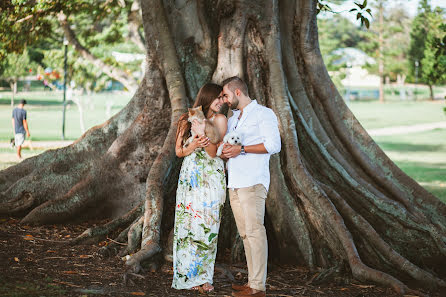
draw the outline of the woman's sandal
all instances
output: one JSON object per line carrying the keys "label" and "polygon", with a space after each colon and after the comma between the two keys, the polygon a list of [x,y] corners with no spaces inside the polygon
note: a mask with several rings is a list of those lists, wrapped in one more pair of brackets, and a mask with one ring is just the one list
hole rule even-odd
{"label": "woman's sandal", "polygon": [[205,294],[205,293],[209,293],[215,290],[214,289],[214,288],[210,283],[207,283],[203,284],[203,285],[199,287],[199,292]]}

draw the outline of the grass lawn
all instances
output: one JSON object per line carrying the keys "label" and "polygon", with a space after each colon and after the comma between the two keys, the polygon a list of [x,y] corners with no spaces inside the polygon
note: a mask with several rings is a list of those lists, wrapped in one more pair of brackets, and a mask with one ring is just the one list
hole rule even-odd
{"label": "grass lawn", "polygon": [[[16,96],[15,103],[22,99],[27,99],[27,105],[25,105],[31,136],[31,140],[35,141],[42,140],[60,140],[62,135],[62,117],[63,104],[62,106],[63,93],[59,91],[36,92],[20,93]],[[106,113],[107,102],[113,103],[110,111],[110,115],[115,114],[125,106],[131,98],[131,94],[123,92],[105,92],[91,95],[92,96],[84,95],[80,97],[84,107],[84,123],[86,129],[102,123],[109,118]],[[12,111],[10,105],[10,92],[0,92],[0,141],[7,141],[13,136],[11,123]],[[75,140],[82,135],[80,127],[80,117],[77,105],[70,101],[67,105],[65,119],[65,139]]]}
{"label": "grass lawn", "polygon": [[434,101],[389,101],[382,104],[376,101],[351,101],[348,105],[357,118],[366,129],[370,129],[385,128],[395,126],[413,125],[427,123],[442,122],[446,121],[446,115],[443,110],[443,107],[446,107],[444,100],[438,100]]}
{"label": "grass lawn", "polygon": [[[401,135],[383,136],[374,136],[376,141],[396,164],[406,173],[446,203],[446,129],[438,129],[431,131]],[[446,116],[443,111],[445,100],[427,101],[389,101],[385,103],[352,101],[347,104],[366,129],[371,129],[446,121]],[[19,93],[15,100],[27,99],[28,120],[33,141],[42,140],[61,140],[62,117],[61,92],[48,92]],[[86,106],[84,115],[86,129],[103,122],[108,119],[106,112],[107,101],[114,102],[110,113],[114,114],[124,107],[131,98],[131,94],[125,93],[100,93],[89,96],[83,96],[82,99]],[[0,92],[0,142],[6,142],[12,137],[10,100],[9,93]],[[75,103],[68,104],[66,116],[66,139],[77,139],[81,134],[78,110]],[[0,148],[0,170],[17,163],[14,151],[8,148]],[[32,150],[24,149],[22,153],[25,158],[41,153],[42,149]]]}
{"label": "grass lawn", "polygon": [[[430,131],[398,135],[384,136],[374,136],[373,138],[393,161],[407,174],[413,178],[429,191],[446,203],[446,129],[436,129]],[[446,105],[444,100],[433,101],[435,102],[427,101],[411,102],[391,101],[382,104],[375,102],[363,102],[353,101],[349,103],[349,107],[364,127],[368,129],[385,128],[395,126],[413,125],[426,123],[441,122],[446,122],[446,116],[442,108]]]}
{"label": "grass lawn", "polygon": [[413,178],[429,191],[446,203],[446,129],[436,129],[430,131],[410,134],[386,136],[375,136],[374,138],[381,147],[392,160],[407,174]]}

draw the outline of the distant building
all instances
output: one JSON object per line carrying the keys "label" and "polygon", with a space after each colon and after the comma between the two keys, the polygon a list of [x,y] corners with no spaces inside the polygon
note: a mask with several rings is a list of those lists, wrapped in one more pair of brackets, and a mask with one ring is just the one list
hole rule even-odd
{"label": "distant building", "polygon": [[339,48],[330,54],[340,57],[332,63],[335,65],[345,65],[347,66],[345,70],[346,76],[341,82],[345,88],[363,87],[379,87],[380,79],[378,75],[369,74],[367,70],[362,67],[368,64],[371,65],[376,64],[376,61],[361,50],[354,48]]}
{"label": "distant building", "polygon": [[337,49],[330,53],[330,55],[337,56],[340,58],[336,60],[332,63],[335,65],[349,64],[352,67],[359,66],[361,67],[367,64],[371,65],[376,64],[376,60],[372,58],[362,51],[358,49],[350,47],[346,48],[341,48]]}

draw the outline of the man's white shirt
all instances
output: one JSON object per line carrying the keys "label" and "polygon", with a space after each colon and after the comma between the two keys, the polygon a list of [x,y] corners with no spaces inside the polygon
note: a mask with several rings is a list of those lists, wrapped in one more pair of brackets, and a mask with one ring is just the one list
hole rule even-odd
{"label": "man's white shirt", "polygon": [[252,186],[258,184],[263,184],[267,190],[269,189],[270,179],[269,163],[270,155],[280,152],[281,148],[281,142],[277,118],[272,110],[257,103],[254,99],[250,104],[245,107],[243,111],[242,117],[238,120],[241,110],[235,110],[233,115],[228,121],[228,128],[227,133],[234,131],[242,135],[242,145],[247,146],[263,143],[268,153],[264,154],[258,154],[248,153],[244,155],[240,155],[234,158],[230,158],[227,163],[228,175],[228,188],[240,188]]}

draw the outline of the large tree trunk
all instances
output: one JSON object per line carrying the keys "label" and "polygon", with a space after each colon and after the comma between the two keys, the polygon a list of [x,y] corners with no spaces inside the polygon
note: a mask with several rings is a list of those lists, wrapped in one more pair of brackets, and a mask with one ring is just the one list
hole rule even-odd
{"label": "large tree trunk", "polygon": [[[141,262],[162,250],[173,224],[176,183],[181,160],[175,158],[174,145],[177,119],[186,109],[202,84],[210,80],[220,83],[226,76],[239,75],[248,82],[251,97],[272,108],[279,118],[283,148],[281,154],[271,157],[271,187],[268,195],[266,219],[272,254],[311,267],[331,268],[346,265],[354,278],[390,286],[400,293],[406,292],[408,283],[430,287],[445,286],[446,232],[446,206],[400,170],[372,140],[347,107],[329,77],[320,54],[318,42],[315,0],[213,1],[173,1],[147,0],[141,2],[146,44],[148,54],[146,74],[134,97],[122,111],[103,124],[92,128],[71,146],[46,152],[0,172],[0,213],[24,215],[23,222],[41,224],[85,219],[98,214],[112,218],[108,224],[85,231],[75,242],[100,238],[119,229],[118,242],[127,240],[128,244],[121,254],[133,254],[127,262],[129,269],[138,270]],[[230,210],[226,208],[221,230],[219,246],[232,248],[234,258],[240,257],[240,241],[236,237],[235,226],[230,218]],[[109,245],[103,251],[110,251],[119,245]]]}

